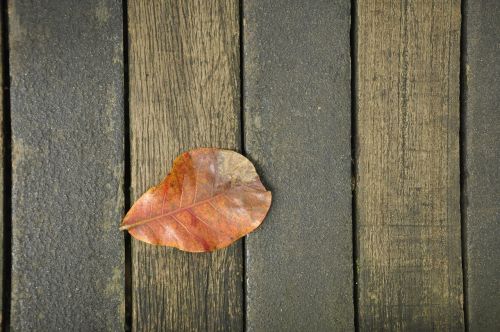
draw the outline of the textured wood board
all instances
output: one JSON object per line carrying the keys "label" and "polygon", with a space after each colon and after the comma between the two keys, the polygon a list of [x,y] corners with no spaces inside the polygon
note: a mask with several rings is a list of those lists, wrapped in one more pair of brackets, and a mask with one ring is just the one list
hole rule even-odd
{"label": "textured wood board", "polygon": [[10,0],[8,4],[10,55],[12,139],[13,156],[12,193],[12,282],[11,329],[17,331],[124,330],[124,259],[123,236],[118,230],[123,210],[123,171],[124,167],[123,136],[122,8],[120,2],[111,0],[89,1],[40,1]]}
{"label": "textured wood board", "polygon": [[266,185],[273,193],[273,203],[268,217],[257,231],[248,235],[246,243],[247,331],[352,331],[354,322],[353,307],[351,194],[350,115],[350,9],[348,1],[276,1],[258,0],[244,2],[244,107],[245,149],[249,158],[255,162]]}
{"label": "textured wood board", "polygon": [[465,7],[465,73],[465,107],[463,111],[464,121],[464,192],[464,217],[466,248],[467,312],[470,331],[500,331],[500,247],[499,243],[500,227],[500,85],[500,19],[500,2],[493,0],[483,0],[477,1],[467,0]]}
{"label": "textured wood board", "polygon": [[[238,0],[217,1],[129,0],[128,7],[130,86],[132,200],[137,199],[144,191],[164,178],[169,170],[175,157],[182,152],[197,147],[214,147],[236,149],[240,148],[239,115],[239,42]],[[133,240],[132,244],[133,316],[132,327],[134,331],[211,331],[220,330],[237,331],[242,329],[243,320],[242,305],[242,253],[240,241],[227,248],[213,253],[195,254],[182,252],[176,249],[152,246]]]}
{"label": "textured wood board", "polygon": [[358,247],[359,326],[361,331],[384,330],[463,330],[463,294],[461,254],[459,148],[459,117],[460,0],[435,1],[393,1],[387,0],[376,2],[358,0],[357,4],[356,33],[357,62],[356,79],[357,118],[356,155],[356,232]]}

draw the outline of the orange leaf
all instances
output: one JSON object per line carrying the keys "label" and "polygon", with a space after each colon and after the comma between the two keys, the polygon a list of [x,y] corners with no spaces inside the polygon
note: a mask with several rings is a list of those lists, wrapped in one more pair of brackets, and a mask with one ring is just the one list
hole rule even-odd
{"label": "orange leaf", "polygon": [[120,230],[128,230],[131,235],[137,239],[151,244],[169,246],[192,252],[205,252],[225,247],[257,228],[266,216],[271,204],[271,192],[267,191],[261,182],[252,163],[245,157],[233,151],[210,148],[201,148],[186,152],[177,157],[171,172],[159,185],[149,189],[129,210],[122,223]]}

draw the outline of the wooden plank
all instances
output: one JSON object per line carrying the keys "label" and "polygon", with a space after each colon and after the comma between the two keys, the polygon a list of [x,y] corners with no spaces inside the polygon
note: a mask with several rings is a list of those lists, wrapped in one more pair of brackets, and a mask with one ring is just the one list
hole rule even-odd
{"label": "wooden plank", "polygon": [[412,330],[416,331],[439,330],[464,330],[462,305],[463,295],[461,255],[459,148],[459,74],[460,40],[460,0],[426,1],[399,1],[385,0],[377,2],[358,0],[356,23],[356,83],[357,112],[356,161],[356,227],[358,246],[359,330]]}
{"label": "wooden plank", "polygon": [[244,74],[245,150],[251,160],[255,161],[268,188],[273,191],[273,203],[268,217],[257,231],[249,235],[246,242],[247,326],[248,331],[299,331],[352,330],[354,322],[353,306],[351,192],[350,117],[350,1],[277,1],[255,0],[244,2]]}
{"label": "wooden plank", "polygon": [[[188,149],[207,146],[239,149],[239,45],[238,0],[211,1],[145,0],[130,0],[128,4],[130,52],[130,87],[132,199],[137,199],[145,190],[165,177],[177,155]],[[206,331],[225,330],[236,331],[242,329],[242,252],[240,241],[226,249],[209,254],[195,254],[182,252],[176,249],[152,246],[133,240],[132,245],[133,279],[133,331]]]}
{"label": "wooden plank", "polygon": [[466,274],[467,286],[466,309],[470,331],[500,331],[500,248],[497,237],[500,233],[500,144],[500,98],[498,93],[500,88],[500,51],[499,46],[500,22],[498,18],[500,14],[500,2],[492,0],[480,0],[478,1],[466,1],[465,12],[465,81],[464,138],[464,217],[466,248]]}
{"label": "wooden plank", "polygon": [[123,116],[122,11],[120,2],[113,0],[87,1],[78,0],[49,1],[10,0],[9,5],[11,100],[13,158],[12,193],[12,284],[11,329],[22,331],[124,330],[124,257],[123,236],[118,230],[123,211],[123,179],[124,173]]}

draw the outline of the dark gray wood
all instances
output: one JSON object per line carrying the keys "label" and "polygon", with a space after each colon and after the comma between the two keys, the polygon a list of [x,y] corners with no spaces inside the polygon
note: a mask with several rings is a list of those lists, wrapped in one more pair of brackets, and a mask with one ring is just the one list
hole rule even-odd
{"label": "dark gray wood", "polygon": [[50,1],[11,0],[9,4],[12,132],[13,136],[12,259],[12,284],[11,329],[17,331],[123,331],[124,303],[124,260],[123,235],[118,229],[123,210],[123,178],[124,172],[122,13],[121,2],[113,0],[85,1],[80,0]]}
{"label": "dark gray wood", "polygon": [[464,171],[464,207],[466,251],[466,274],[467,286],[466,309],[470,331],[500,331],[500,247],[499,243],[500,225],[500,124],[500,51],[499,47],[500,39],[500,2],[495,0],[467,0],[465,8],[465,36],[466,40],[465,57],[465,82],[466,86],[464,115]]}
{"label": "dark gray wood", "polygon": [[248,331],[298,331],[353,330],[353,308],[350,127],[350,12],[349,1],[277,1],[257,0],[244,2],[244,120],[246,154],[255,163],[267,186],[273,193],[273,203],[268,217],[257,231],[249,235],[246,242],[247,322]]}

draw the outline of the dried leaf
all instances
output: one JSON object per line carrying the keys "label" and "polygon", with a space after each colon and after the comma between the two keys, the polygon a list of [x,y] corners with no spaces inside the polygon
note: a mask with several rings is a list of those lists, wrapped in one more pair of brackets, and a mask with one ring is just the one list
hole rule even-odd
{"label": "dried leaf", "polygon": [[203,252],[225,247],[257,228],[266,216],[271,204],[271,192],[267,191],[261,182],[252,163],[243,156],[233,151],[210,148],[200,148],[182,154],[175,160],[171,173],[157,186],[150,189],[133,205],[122,222],[121,230],[128,230],[131,235],[137,239],[151,244],[169,246],[192,252]]}

